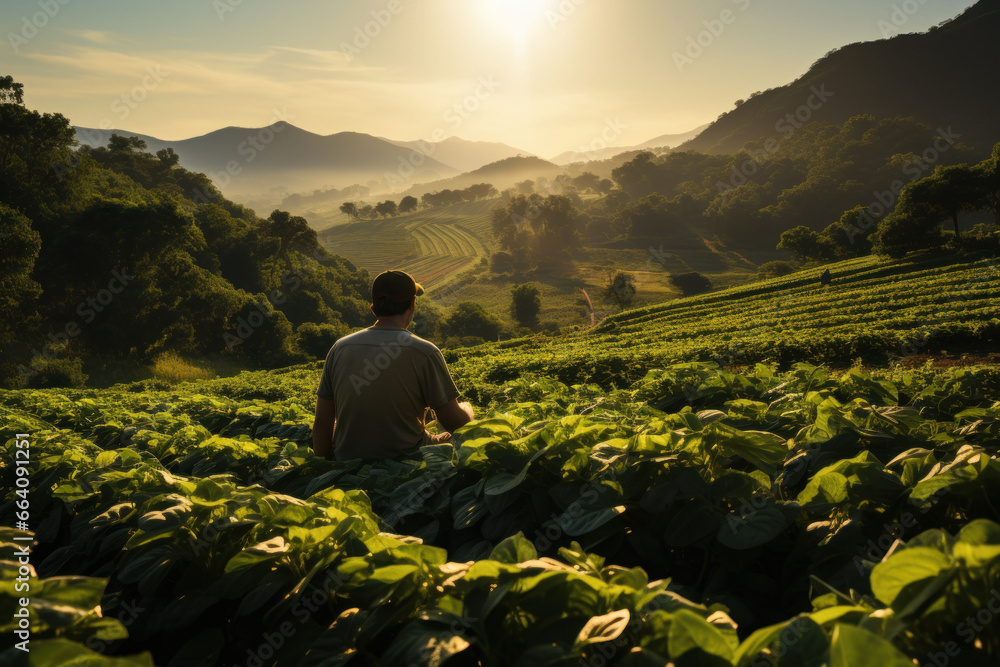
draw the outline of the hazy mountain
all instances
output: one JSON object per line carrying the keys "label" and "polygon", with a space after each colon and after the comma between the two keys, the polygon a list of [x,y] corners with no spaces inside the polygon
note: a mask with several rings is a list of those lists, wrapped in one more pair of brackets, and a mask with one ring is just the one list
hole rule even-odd
{"label": "hazy mountain", "polygon": [[410,165],[403,166],[413,150],[366,134],[347,132],[324,136],[309,132],[283,122],[262,128],[227,127],[201,136],[179,141],[166,141],[122,130],[98,130],[77,127],[77,137],[82,143],[93,146],[105,145],[113,133],[145,139],[151,152],[168,147],[173,148],[181,158],[181,165],[190,170],[207,173],[225,194],[256,193],[283,187],[289,191],[308,191],[325,186],[345,186],[355,183],[370,184],[374,190],[387,187],[388,176],[405,172],[409,179],[436,180],[456,175],[462,171],[426,155],[420,166],[410,174]]}
{"label": "hazy mountain", "polygon": [[452,178],[416,185],[407,190],[406,194],[419,196],[427,192],[435,192],[447,189],[463,189],[472,185],[482,183],[490,183],[499,190],[503,190],[525,180],[550,179],[562,172],[562,167],[534,156],[507,158]]}
{"label": "hazy mountain", "polygon": [[[1000,140],[1000,123],[996,116],[1000,100],[1000,60],[996,56],[996,37],[1000,32],[1000,1],[982,0],[955,19],[925,33],[898,35],[874,42],[851,44],[827,55],[814,64],[804,76],[789,85],[757,95],[719,119],[697,137],[680,148],[712,153],[731,153],[741,148],[747,141],[784,134],[802,121],[819,120],[839,124],[858,114],[872,114],[877,118],[912,116],[934,128],[951,129],[961,136],[961,140],[983,150]],[[888,17],[882,28],[891,36],[895,26]]]}
{"label": "hazy mountain", "polygon": [[655,148],[673,148],[696,137],[711,124],[706,124],[691,131],[680,134],[665,134],[635,146],[621,147],[608,147],[591,151],[567,151],[549,160],[557,165],[565,165],[580,162],[586,162],[604,160],[614,157],[619,154]]}
{"label": "hazy mountain", "polygon": [[450,137],[440,142],[434,143],[423,141],[413,141],[409,142],[384,139],[391,143],[403,147],[424,152],[438,161],[455,168],[461,172],[469,172],[489,164],[512,157],[525,156],[534,157],[531,153],[497,142],[470,141],[454,137]]}

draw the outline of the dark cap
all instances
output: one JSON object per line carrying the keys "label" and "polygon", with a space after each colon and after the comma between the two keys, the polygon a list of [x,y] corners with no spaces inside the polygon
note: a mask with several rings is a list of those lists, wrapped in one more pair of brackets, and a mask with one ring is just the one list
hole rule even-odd
{"label": "dark cap", "polygon": [[377,303],[379,298],[387,298],[396,303],[407,303],[416,296],[421,296],[425,293],[423,287],[408,274],[402,271],[390,270],[379,274],[372,283],[372,304]]}

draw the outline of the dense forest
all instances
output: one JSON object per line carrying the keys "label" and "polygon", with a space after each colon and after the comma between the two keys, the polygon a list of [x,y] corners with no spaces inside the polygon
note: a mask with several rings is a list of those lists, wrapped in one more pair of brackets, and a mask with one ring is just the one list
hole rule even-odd
{"label": "dense forest", "polygon": [[0,379],[5,386],[40,385],[49,382],[81,382],[89,364],[100,358],[148,362],[167,352],[199,358],[229,358],[245,366],[273,367],[324,355],[334,340],[350,328],[368,324],[369,274],[323,249],[304,219],[276,209],[266,220],[223,197],[206,176],[179,168],[177,155],[169,148],[150,155],[141,139],[113,136],[107,147],[74,149],[74,134],[68,119],[60,114],[42,114],[25,107],[23,86],[7,76],[0,80],[0,273],[1,286]]}

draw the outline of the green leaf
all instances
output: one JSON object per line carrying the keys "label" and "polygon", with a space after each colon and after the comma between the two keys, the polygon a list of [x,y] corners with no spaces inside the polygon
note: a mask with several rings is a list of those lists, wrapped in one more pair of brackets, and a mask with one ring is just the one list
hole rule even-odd
{"label": "green leaf", "polygon": [[630,613],[628,609],[623,609],[600,616],[592,617],[581,630],[577,637],[572,650],[576,652],[581,650],[588,645],[615,640],[624,632],[630,620]]}
{"label": "green leaf", "polygon": [[723,634],[703,618],[692,612],[685,610],[679,610],[674,614],[670,627],[668,639],[671,657],[676,659],[690,651],[699,651],[720,657],[726,660],[733,660],[733,650]]}
{"label": "green leaf", "polygon": [[505,539],[496,546],[490,554],[489,559],[506,564],[513,565],[538,558],[537,551],[533,544],[524,536],[522,532],[518,533]]}
{"label": "green leaf", "polygon": [[625,511],[625,506],[598,508],[587,508],[581,504],[573,504],[559,518],[560,525],[566,534],[574,537],[584,535],[610,522]]}
{"label": "green leaf", "polygon": [[717,536],[718,541],[727,547],[737,550],[745,550],[766,544],[779,535],[792,523],[792,519],[787,516],[771,502],[761,508],[752,508],[746,516],[730,515],[719,529]]}
{"label": "green leaf", "polygon": [[860,665],[878,665],[878,667],[914,667],[914,663],[887,641],[862,629],[849,625],[837,625],[833,630],[830,647],[830,667],[856,667]]}
{"label": "green leaf", "polygon": [[948,556],[935,549],[927,547],[912,547],[899,551],[875,567],[871,576],[871,584],[873,593],[880,601],[897,609],[901,608],[905,601],[897,598],[910,597],[910,595],[903,596],[904,589],[913,594],[912,588],[932,580],[951,568],[951,561]]}

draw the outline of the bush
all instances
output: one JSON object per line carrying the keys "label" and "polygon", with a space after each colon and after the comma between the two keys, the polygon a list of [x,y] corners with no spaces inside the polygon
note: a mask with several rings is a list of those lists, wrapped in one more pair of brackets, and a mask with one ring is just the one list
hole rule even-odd
{"label": "bush", "polygon": [[300,325],[296,332],[296,343],[300,350],[309,357],[325,359],[332,346],[340,338],[351,333],[346,324],[338,321],[334,324],[320,324],[309,322]]}
{"label": "bush", "polygon": [[443,331],[448,338],[457,337],[477,337],[487,340],[497,340],[503,328],[502,322],[496,317],[485,310],[480,304],[473,302],[464,302],[457,305],[455,309],[447,319],[443,327]]}
{"label": "bush", "polygon": [[506,252],[496,252],[491,255],[490,260],[490,270],[494,273],[502,274],[512,272],[514,260],[512,255]]}
{"label": "bush", "polygon": [[29,388],[76,387],[84,387],[88,377],[83,371],[81,358],[72,358],[42,359],[32,365],[33,374],[26,379],[25,386]]}
{"label": "bush", "polygon": [[799,269],[794,263],[781,260],[776,261],[772,261],[761,264],[758,268],[758,278],[761,279],[780,277],[793,273]]}
{"label": "bush", "polygon": [[201,380],[215,378],[215,372],[186,360],[174,352],[164,352],[155,359],[152,366],[152,372],[155,378],[171,384],[180,382]]}
{"label": "bush", "polygon": [[689,272],[691,273],[678,274],[671,277],[672,284],[681,290],[684,296],[688,296],[695,295],[711,291],[712,287],[711,281],[705,276],[696,272]]}
{"label": "bush", "polygon": [[539,315],[541,308],[540,292],[534,283],[525,283],[512,288],[512,301],[510,310],[512,315],[518,323],[531,329],[539,327]]}

